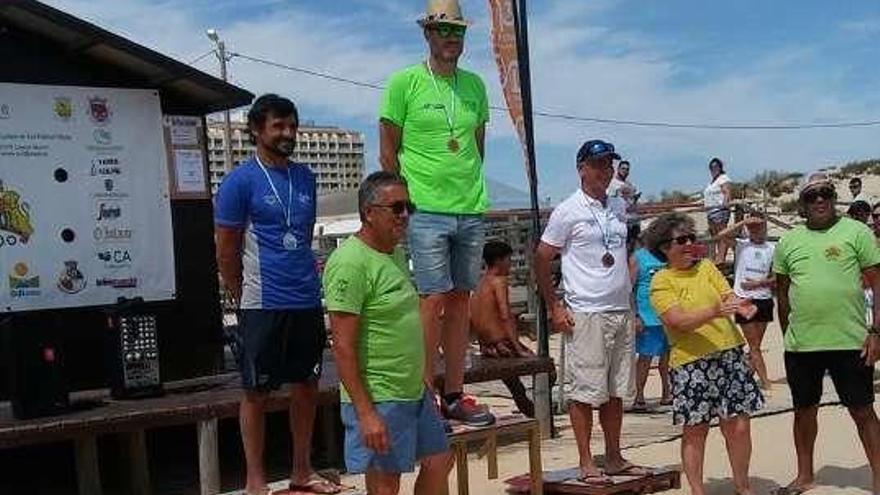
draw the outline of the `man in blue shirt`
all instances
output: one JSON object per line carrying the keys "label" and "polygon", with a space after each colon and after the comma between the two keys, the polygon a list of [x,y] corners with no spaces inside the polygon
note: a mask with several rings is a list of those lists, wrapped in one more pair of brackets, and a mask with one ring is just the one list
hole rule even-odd
{"label": "man in blue shirt", "polygon": [[338,493],[341,488],[316,474],[310,464],[311,442],[323,353],[326,337],[315,258],[311,250],[312,234],[316,213],[316,184],[314,175],[307,166],[290,162],[288,158],[294,151],[298,121],[296,106],[289,100],[270,93],[257,99],[248,113],[248,127],[257,148],[254,158],[242,163],[226,177],[216,196],[215,213],[219,269],[227,290],[240,309],[237,352],[244,394],[240,409],[240,425],[247,466],[246,494],[268,494],[263,458],[265,426],[264,413],[268,392],[290,382],[290,413],[293,453],[290,490],[318,493]]}

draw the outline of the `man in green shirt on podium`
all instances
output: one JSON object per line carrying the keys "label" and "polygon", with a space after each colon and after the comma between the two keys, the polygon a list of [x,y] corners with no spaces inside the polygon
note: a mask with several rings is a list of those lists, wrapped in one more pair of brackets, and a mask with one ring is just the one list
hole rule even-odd
{"label": "man in green shirt on podium", "polygon": [[429,48],[428,59],[393,74],[388,81],[380,112],[380,159],[383,170],[400,174],[407,179],[410,195],[418,210],[409,221],[408,240],[416,284],[420,297],[420,313],[425,332],[426,354],[426,379],[429,383],[439,348],[442,343],[446,371],[440,407],[447,418],[478,426],[493,424],[495,418],[471,397],[463,394],[465,352],[468,344],[468,296],[478,283],[484,236],[483,214],[488,210],[488,196],[483,170],[485,126],[488,119],[488,102],[484,83],[477,74],[458,68],[468,22],[463,17],[457,0],[430,0],[425,16],[419,20]]}

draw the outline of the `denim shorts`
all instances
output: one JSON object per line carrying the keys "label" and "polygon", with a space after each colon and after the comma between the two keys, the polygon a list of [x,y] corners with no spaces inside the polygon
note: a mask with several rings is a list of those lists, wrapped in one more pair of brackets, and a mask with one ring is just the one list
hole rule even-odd
{"label": "denim shorts", "polygon": [[729,222],[731,213],[729,209],[724,207],[710,209],[707,213],[707,219],[709,223],[714,224],[720,224],[726,226]]}
{"label": "denim shorts", "polygon": [[448,444],[444,425],[427,389],[420,400],[410,401],[393,401],[376,403],[375,408],[384,421],[389,436],[390,450],[386,455],[380,455],[370,449],[363,443],[357,414],[352,403],[342,403],[341,408],[342,423],[345,429],[344,454],[347,471],[353,474],[365,473],[368,469],[389,473],[398,473],[413,472],[417,460],[448,451]]}
{"label": "denim shorts", "polygon": [[482,215],[458,215],[417,212],[409,219],[408,240],[410,255],[412,259],[415,282],[419,293],[423,295],[444,293],[454,290],[470,291],[475,289],[479,280],[485,232]]}

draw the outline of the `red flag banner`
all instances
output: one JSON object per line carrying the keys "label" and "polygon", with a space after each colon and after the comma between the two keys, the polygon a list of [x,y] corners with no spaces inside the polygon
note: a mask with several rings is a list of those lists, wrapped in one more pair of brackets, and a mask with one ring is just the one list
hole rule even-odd
{"label": "red flag banner", "polygon": [[523,112],[523,105],[519,75],[518,50],[514,19],[513,3],[509,0],[487,0],[490,8],[492,45],[499,72],[501,86],[509,113],[522,145],[527,175],[531,181],[528,162],[528,154],[526,150],[525,130]]}

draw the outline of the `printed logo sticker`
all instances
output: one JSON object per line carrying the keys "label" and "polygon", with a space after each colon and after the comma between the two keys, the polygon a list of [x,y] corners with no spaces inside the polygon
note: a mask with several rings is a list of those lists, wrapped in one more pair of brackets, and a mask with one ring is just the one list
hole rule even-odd
{"label": "printed logo sticker", "polygon": [[78,267],[78,262],[73,260],[64,261],[64,267],[58,276],[57,285],[58,289],[64,293],[72,295],[80,292],[85,288],[87,283],[84,275]]}

